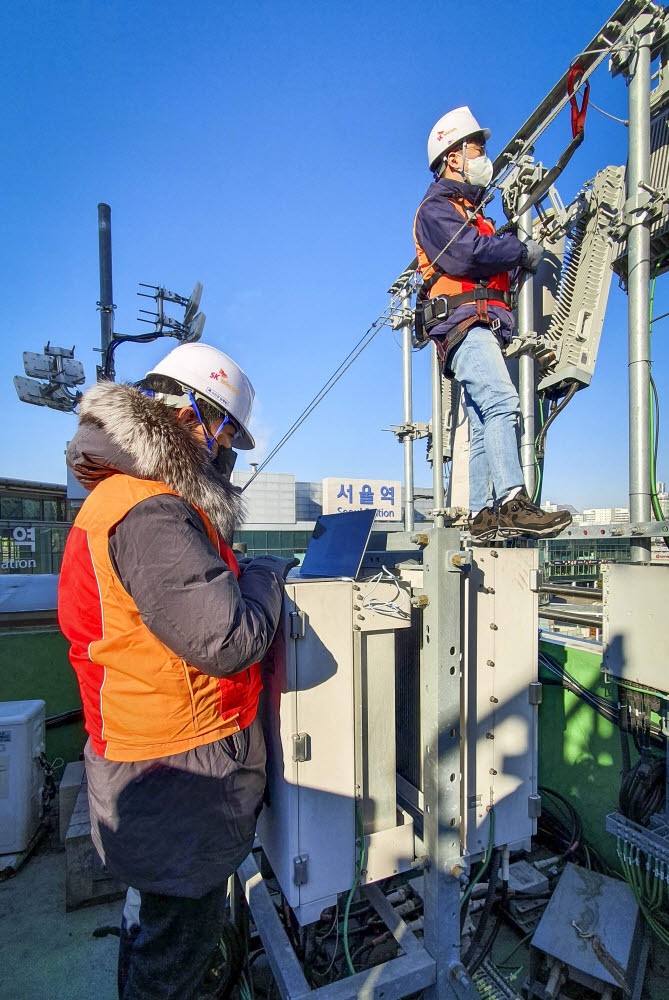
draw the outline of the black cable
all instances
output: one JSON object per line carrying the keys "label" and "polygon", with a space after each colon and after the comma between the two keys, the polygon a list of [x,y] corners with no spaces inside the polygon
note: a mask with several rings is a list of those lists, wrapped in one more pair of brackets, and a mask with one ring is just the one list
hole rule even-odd
{"label": "black cable", "polygon": [[508,896],[508,880],[504,880],[501,899],[498,903],[498,909],[495,923],[477,958],[472,965],[470,972],[471,976],[477,971],[490,952],[498,936],[500,930]]}
{"label": "black cable", "polygon": [[[539,655],[539,663],[561,679],[563,687],[583,700],[615,727],[620,727],[620,713],[619,706],[611,701],[593,693],[578,682],[565,668],[546,653],[542,652]],[[667,742],[660,726],[653,723],[649,723],[648,730],[651,741],[657,749],[663,749]],[[636,747],[640,749],[637,736],[633,730],[632,734]]]}
{"label": "black cable", "polygon": [[629,773],[624,775],[621,784],[619,798],[619,806],[621,813],[641,826],[647,826],[652,816],[663,808],[665,795],[666,766],[664,758],[654,756],[647,750],[642,750],[639,759]]}
{"label": "black cable", "polygon": [[84,716],[83,708],[68,711],[52,716],[46,718],[45,725],[47,729],[56,728],[82,720]]}
{"label": "black cable", "polygon": [[575,382],[570,386],[561,402],[553,407],[548,417],[540,430],[535,442],[535,449],[536,455],[539,460],[543,459],[545,455],[545,441],[547,430],[555,419],[571,400],[579,388],[579,384]]}
{"label": "black cable", "polygon": [[[570,823],[570,833],[569,837],[570,843],[570,847],[579,840],[582,833],[582,824],[579,816],[574,806],[563,796],[558,792],[545,786],[539,786],[539,792],[557,801],[557,806]],[[565,854],[569,853],[568,849]]]}
{"label": "black cable", "polygon": [[462,964],[472,972],[470,964],[475,953],[480,948],[480,943],[486,929],[494,901],[502,855],[502,851],[498,848],[494,853],[491,860],[488,885],[484,905],[480,915],[476,929],[466,953],[462,959]]}
{"label": "black cable", "polygon": [[540,664],[560,678],[563,687],[584,700],[596,711],[614,725],[618,725],[618,709],[615,703],[602,698],[587,689],[574,678],[560,665],[542,652],[539,657]]}
{"label": "black cable", "polygon": [[104,374],[105,378],[109,379],[113,370],[114,355],[117,347],[123,343],[148,343],[153,342],[165,334],[148,333],[144,335],[131,336],[115,335],[112,340],[107,349],[104,362]]}

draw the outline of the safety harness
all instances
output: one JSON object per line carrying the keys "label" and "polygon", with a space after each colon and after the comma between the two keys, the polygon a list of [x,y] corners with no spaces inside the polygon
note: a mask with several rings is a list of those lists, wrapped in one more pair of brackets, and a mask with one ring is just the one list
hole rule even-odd
{"label": "safety harness", "polygon": [[[442,268],[437,261],[431,262],[416,238],[414,222],[414,235],[419,266],[424,278],[417,295],[415,318],[415,333],[417,341],[424,340],[433,328],[442,323],[461,305],[473,304],[477,307],[475,313],[455,325],[446,336],[434,338],[442,362],[446,363],[448,357],[465,336],[470,327],[475,324],[486,324],[494,333],[500,326],[500,320],[488,313],[489,304],[510,310],[515,307],[515,296],[511,293],[509,274],[505,272],[478,281],[454,277]],[[461,215],[483,235],[490,236],[495,232],[493,225],[479,214],[469,217],[464,205],[455,199],[448,198]]]}

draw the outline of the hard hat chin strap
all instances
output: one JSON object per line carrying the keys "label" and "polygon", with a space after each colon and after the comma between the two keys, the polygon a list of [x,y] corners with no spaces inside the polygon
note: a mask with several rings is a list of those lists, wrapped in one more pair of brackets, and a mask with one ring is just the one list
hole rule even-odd
{"label": "hard hat chin strap", "polygon": [[201,416],[193,393],[189,390],[187,394],[193,409],[198,419],[203,431],[209,454],[213,457],[213,445],[216,439],[225,425],[231,420],[227,414],[213,435],[211,437]]}
{"label": "hard hat chin strap", "polygon": [[462,147],[461,153],[463,160],[462,165],[462,169],[459,171],[462,177],[463,182],[467,183],[467,179],[465,171],[466,160],[467,146],[467,141],[465,140]]}

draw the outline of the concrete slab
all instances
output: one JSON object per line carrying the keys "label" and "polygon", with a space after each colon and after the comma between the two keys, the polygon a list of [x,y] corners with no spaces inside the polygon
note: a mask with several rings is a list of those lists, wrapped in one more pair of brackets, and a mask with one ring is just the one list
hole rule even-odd
{"label": "concrete slab", "polygon": [[16,876],[0,884],[0,935],[2,958],[0,965],[0,995],[17,1000],[51,1000],[55,997],[66,997],[70,1000],[117,1000],[116,975],[118,936],[94,938],[91,933],[100,926],[119,926],[123,902],[99,904],[69,913],[65,912],[65,852],[59,842],[58,830],[55,824],[52,834]]}

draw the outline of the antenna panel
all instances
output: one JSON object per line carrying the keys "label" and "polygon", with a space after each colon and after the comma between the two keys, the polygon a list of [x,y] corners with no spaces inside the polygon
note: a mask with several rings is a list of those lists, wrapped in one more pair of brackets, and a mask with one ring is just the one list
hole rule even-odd
{"label": "antenna panel", "polygon": [[66,385],[76,385],[85,383],[85,375],[83,366],[79,361],[59,356],[47,355],[30,352],[23,352],[24,368],[26,375]]}
{"label": "antenna panel", "polygon": [[545,338],[556,353],[556,361],[538,386],[538,391],[556,395],[575,382],[587,387],[593,375],[612,277],[611,262],[615,245],[610,233],[610,226],[622,209],[625,186],[625,168],[609,166],[597,174],[586,197],[588,207],[576,220],[567,241],[555,309]]}
{"label": "antenna panel", "polygon": [[34,405],[45,406],[67,412],[72,412],[78,401],[78,397],[71,397],[64,388],[50,386],[31,379],[20,376],[14,376],[14,383],[17,394],[20,400]]}
{"label": "antenna panel", "polygon": [[187,326],[196,315],[199,307],[203,290],[203,285],[197,281],[185,308],[184,323]]}

